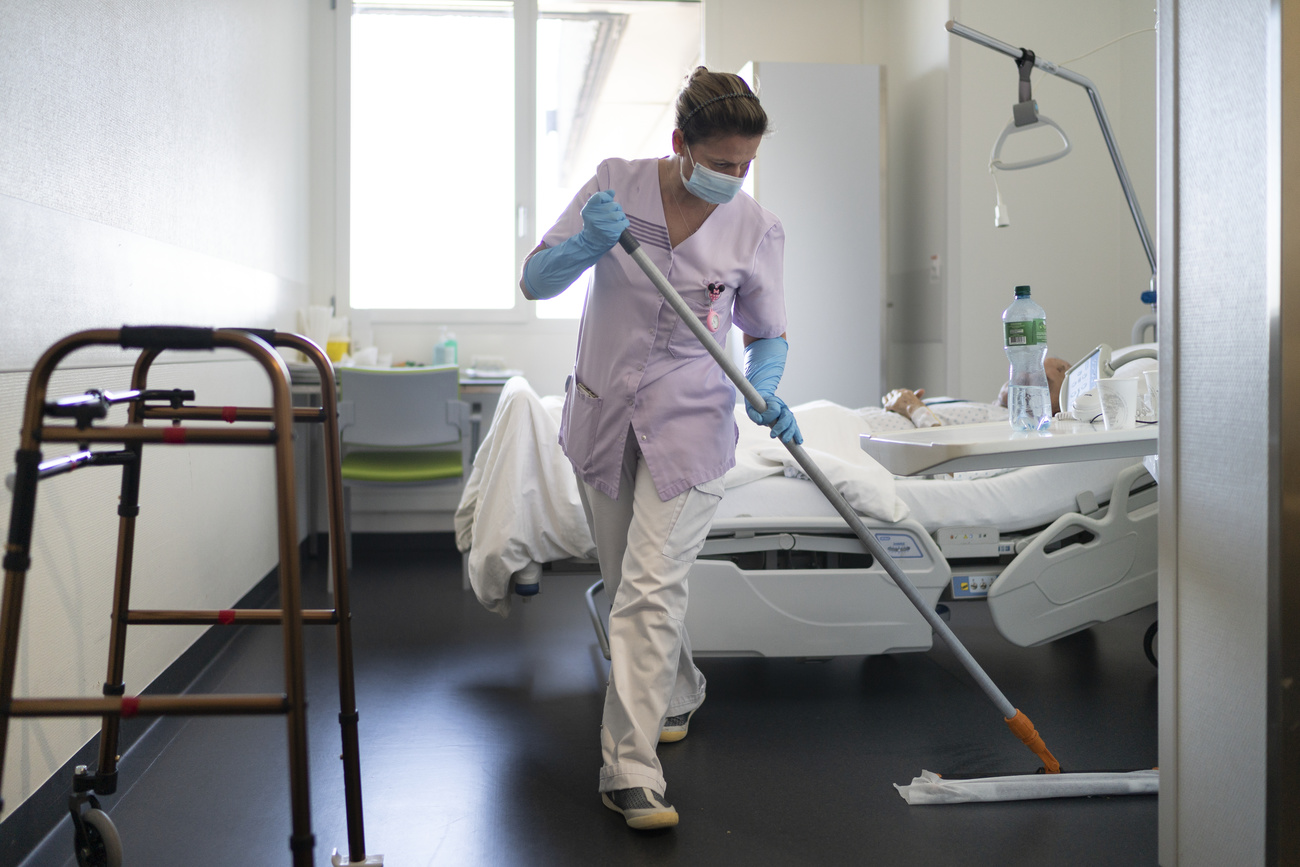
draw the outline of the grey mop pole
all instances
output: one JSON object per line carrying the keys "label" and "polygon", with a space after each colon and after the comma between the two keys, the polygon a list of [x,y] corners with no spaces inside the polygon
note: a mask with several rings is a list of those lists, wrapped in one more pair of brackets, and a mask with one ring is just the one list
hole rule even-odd
{"label": "grey mop pole", "polygon": [[[1002,715],[1015,734],[1042,759],[1048,773],[1059,773],[1059,764],[1047,749],[1026,716],[1014,707],[948,626],[929,605],[840,493],[801,446],[793,442],[783,443],[803,470],[840,514],[872,556],[880,563],[898,587],[955,655],[963,667]],[[691,330],[750,404],[760,412],[765,410],[766,402],[738,368],[642,249],[630,230],[624,230],[618,242],[648,277],[662,296]]]}

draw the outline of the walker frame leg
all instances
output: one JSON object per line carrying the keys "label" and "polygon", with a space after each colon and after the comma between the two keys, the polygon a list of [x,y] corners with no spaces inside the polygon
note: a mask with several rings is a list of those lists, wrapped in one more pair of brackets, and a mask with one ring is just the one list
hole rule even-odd
{"label": "walker frame leg", "polygon": [[[347,555],[344,500],[338,422],[337,390],[333,367],[323,349],[308,339],[296,334],[254,329],[244,329],[272,346],[298,350],[316,367],[320,383],[321,404],[318,410],[299,408],[295,411],[296,421],[321,424],[328,519],[329,550],[334,606],[331,618],[311,618],[310,623],[335,623],[339,695],[339,716],[348,842],[348,864],[383,863],[366,855],[359,741],[351,623],[349,571],[350,561]],[[174,407],[170,410],[163,408],[146,408],[141,412],[148,418],[197,419],[231,418],[223,407]],[[142,355],[132,387],[144,389],[148,368],[155,357]],[[268,411],[242,408],[236,412],[235,420],[263,421]]]}

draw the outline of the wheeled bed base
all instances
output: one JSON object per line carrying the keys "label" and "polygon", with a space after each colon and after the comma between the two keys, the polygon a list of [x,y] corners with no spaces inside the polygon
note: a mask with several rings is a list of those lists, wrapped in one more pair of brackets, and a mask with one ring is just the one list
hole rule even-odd
{"label": "wheeled bed base", "polygon": [[[383,864],[365,853],[347,569],[343,554],[342,507],[336,396],[332,366],[322,350],[304,337],[266,330],[147,326],[83,331],[66,337],[47,350],[34,367],[29,383],[17,460],[0,617],[0,777],[10,717],[99,716],[103,718],[96,771],[77,767],[70,801],[79,864],[120,865],[122,844],[95,796],[117,791],[119,720],[133,716],[281,714],[287,717],[292,825],[290,845],[294,867],[314,864],[309,800],[307,734],[302,628],[304,624],[334,625],[337,637],[342,754],[349,849],[348,861],[335,853],[333,864]],[[137,610],[129,606],[141,466],[145,444],[267,445],[275,451],[279,553],[280,608],[260,610]],[[38,482],[86,466],[120,466],[122,472],[114,600],[103,698],[13,698],[22,598],[27,573]],[[283,637],[284,694],[127,696],[123,680],[129,624],[281,625]],[[304,611],[301,606],[292,431],[294,422],[322,423],[333,572],[334,609]],[[209,350],[225,347],[248,355],[265,370],[271,385],[272,407],[194,407],[194,392],[148,390],[148,371],[161,352],[172,350]],[[142,351],[133,370],[131,389],[121,393],[98,391],[47,403],[48,382],[58,363],[79,348],[110,344]],[[293,409],[286,367],[272,346],[294,348],[308,357],[320,373],[322,398],[320,407]],[[75,454],[42,462],[41,442],[77,443]],[[119,427],[100,424],[114,403],[128,406],[128,424]],[[183,421],[225,421],[232,427],[186,426]],[[236,422],[269,422],[271,427],[234,427]],[[71,424],[46,424],[46,419],[71,419]],[[149,420],[168,420],[169,425],[146,425]],[[118,443],[119,449],[93,448]]]}

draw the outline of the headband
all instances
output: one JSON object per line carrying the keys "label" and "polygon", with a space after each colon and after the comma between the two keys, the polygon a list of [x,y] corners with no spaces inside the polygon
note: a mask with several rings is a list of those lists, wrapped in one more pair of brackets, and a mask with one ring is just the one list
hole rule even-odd
{"label": "headband", "polygon": [[682,122],[681,126],[684,127],[694,115],[702,109],[710,104],[724,99],[735,98],[750,98],[758,101],[757,96],[752,93],[738,92],[731,92],[720,95],[708,99],[702,102],[691,111]]}

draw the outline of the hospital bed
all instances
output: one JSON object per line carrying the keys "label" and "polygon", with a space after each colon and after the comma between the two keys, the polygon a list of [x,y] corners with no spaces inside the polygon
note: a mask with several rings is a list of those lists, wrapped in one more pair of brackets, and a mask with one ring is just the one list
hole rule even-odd
{"label": "hospital bed", "polygon": [[[1138,458],[1044,465],[942,478],[896,478],[860,451],[857,437],[883,418],[879,409],[854,410],[819,402],[795,408],[807,448],[932,607],[945,598],[987,598],[996,626],[1008,640],[1022,646],[1042,644],[1144,607],[1156,601],[1156,485]],[[746,418],[739,408],[737,466],[726,477],[726,490],[704,548],[692,569],[687,623],[696,655],[815,657],[921,651],[931,648],[932,630],[812,483],[804,478],[780,446]],[[535,586],[545,567],[560,569],[573,561],[593,563],[595,554],[570,467],[556,442],[562,397],[538,397],[523,378],[508,381],[454,520],[469,583],[485,607],[507,615],[514,588]],[[587,593],[598,636],[605,647],[599,583]]]}

